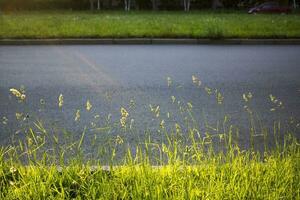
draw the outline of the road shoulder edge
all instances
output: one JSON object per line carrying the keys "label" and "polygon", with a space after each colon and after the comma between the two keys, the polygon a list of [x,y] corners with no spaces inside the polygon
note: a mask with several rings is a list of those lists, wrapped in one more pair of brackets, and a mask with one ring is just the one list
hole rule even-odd
{"label": "road shoulder edge", "polygon": [[104,44],[102,45],[111,44],[127,44],[125,45],[134,44],[132,45],[141,44],[190,44],[199,45],[203,44],[236,45],[300,45],[300,39],[203,39],[181,38],[103,38],[99,39],[87,38],[76,38],[72,39],[66,38],[66,39],[63,38],[59,39],[0,39],[0,45],[89,45]]}

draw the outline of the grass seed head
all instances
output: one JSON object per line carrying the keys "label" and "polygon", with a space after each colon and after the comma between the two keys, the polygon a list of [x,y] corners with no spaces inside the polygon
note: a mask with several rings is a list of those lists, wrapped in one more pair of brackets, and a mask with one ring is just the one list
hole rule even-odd
{"label": "grass seed head", "polygon": [[64,103],[64,98],[62,94],[60,94],[58,98],[58,105],[60,109],[63,105]]}
{"label": "grass seed head", "polygon": [[86,110],[89,111],[91,110],[92,106],[92,105],[89,100],[87,100],[86,105]]}
{"label": "grass seed head", "polygon": [[10,91],[12,94],[18,98],[20,98],[22,94],[20,91],[14,88],[11,88]]}
{"label": "grass seed head", "polygon": [[172,84],[172,79],[169,77],[167,77],[167,84],[169,88]]}
{"label": "grass seed head", "polygon": [[78,121],[80,120],[80,110],[77,110],[75,115],[75,119],[73,120]]}

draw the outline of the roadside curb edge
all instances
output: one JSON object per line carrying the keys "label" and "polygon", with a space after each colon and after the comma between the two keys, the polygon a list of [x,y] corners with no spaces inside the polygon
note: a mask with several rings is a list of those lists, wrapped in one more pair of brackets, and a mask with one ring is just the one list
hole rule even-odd
{"label": "roadside curb edge", "polygon": [[181,38],[103,38],[99,39],[87,38],[77,38],[75,39],[0,39],[0,45],[83,45],[106,44],[125,44],[129,45],[142,44],[216,44],[223,45],[221,44],[228,45],[300,45],[300,39],[203,39]]}

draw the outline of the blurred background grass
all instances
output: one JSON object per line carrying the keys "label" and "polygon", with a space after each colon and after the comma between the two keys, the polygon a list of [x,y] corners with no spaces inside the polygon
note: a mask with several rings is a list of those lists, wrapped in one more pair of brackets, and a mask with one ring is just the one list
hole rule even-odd
{"label": "blurred background grass", "polygon": [[143,11],[136,11],[127,13],[120,11],[104,11],[98,12],[76,11],[22,11],[24,12],[0,13],[0,38],[129,38],[140,38],[144,37],[163,38],[257,38],[299,38],[300,34],[300,16],[296,14],[286,15],[250,15],[236,11],[215,13],[210,11],[194,11],[189,13],[185,13],[177,11],[161,11],[157,12]]}

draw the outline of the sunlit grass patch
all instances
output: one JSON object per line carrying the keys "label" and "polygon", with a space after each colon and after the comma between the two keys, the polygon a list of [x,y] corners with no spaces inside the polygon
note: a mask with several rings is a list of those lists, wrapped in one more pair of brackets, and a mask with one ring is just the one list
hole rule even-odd
{"label": "sunlit grass patch", "polygon": [[179,161],[175,163],[158,167],[154,167],[149,165],[144,161],[137,163],[127,163],[121,166],[102,169],[100,165],[93,168],[89,165],[75,165],[64,167],[60,170],[55,166],[35,165],[27,166],[11,166],[11,164],[1,162],[0,175],[1,194],[2,199],[59,199],[63,198],[70,199],[74,198],[79,199],[196,199],[203,198],[222,199],[226,198],[231,199],[264,199],[268,198],[277,199],[299,199],[299,150],[294,144],[289,147],[290,149],[282,154],[273,153],[264,157],[264,161],[259,160],[258,155],[251,155],[247,153],[239,153],[228,160],[224,161],[218,156],[213,157],[205,162],[194,165],[184,165]]}
{"label": "sunlit grass patch", "polygon": [[[69,120],[73,121],[74,126],[80,123],[84,114],[92,116],[92,120],[83,125],[80,133],[68,131],[68,127],[58,127],[33,114],[33,111],[17,112],[13,115],[14,119],[3,116],[1,126],[5,128],[11,123],[20,129],[13,135],[11,143],[0,147],[0,199],[300,199],[300,193],[300,147],[298,135],[300,126],[299,120],[294,118],[289,121],[274,120],[272,127],[265,127],[262,122],[258,125],[256,115],[251,104],[256,95],[250,92],[246,92],[240,96],[244,110],[249,118],[249,130],[242,135],[249,143],[247,149],[240,144],[241,133],[238,127],[229,121],[229,115],[224,115],[222,120],[213,125],[205,121],[203,128],[195,116],[196,109],[192,101],[186,101],[179,96],[172,95],[167,101],[173,105],[182,119],[174,118],[175,112],[164,110],[162,106],[157,104],[151,104],[145,108],[151,117],[152,127],[143,127],[143,139],[137,132],[135,119],[133,113],[136,106],[133,99],[126,105],[120,105],[117,110],[116,116],[92,113],[98,105],[87,99],[82,106],[74,108],[74,115]],[[200,77],[192,75],[190,85],[193,89],[206,95],[217,108],[224,106],[226,98],[220,90],[209,86],[202,82]],[[25,107],[30,99],[25,87],[8,89],[11,96],[10,101],[21,107]],[[53,104],[53,108],[63,113],[67,103],[65,95],[58,93],[53,103],[43,99],[38,102],[38,107],[42,107],[48,104]],[[284,112],[285,107],[280,98],[270,94],[267,98],[270,102],[270,113]],[[166,77],[166,89],[178,88],[177,82],[170,77]],[[132,142],[129,137],[136,138]]]}
{"label": "sunlit grass patch", "polygon": [[157,38],[176,38],[180,37],[187,38],[281,38],[298,38],[300,35],[300,30],[299,15],[295,14],[287,15],[252,15],[242,12],[225,12],[194,11],[189,13],[165,11],[154,12],[144,11],[133,11],[128,13],[119,11],[102,11],[93,13],[84,11],[33,11],[31,12],[0,13],[0,38],[128,38],[140,38],[144,37]]}

